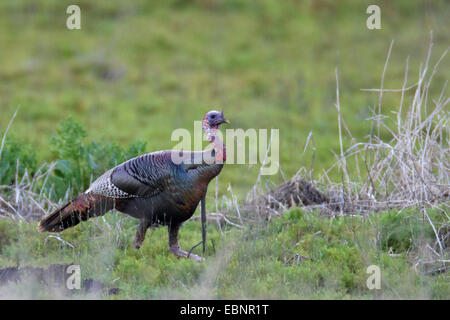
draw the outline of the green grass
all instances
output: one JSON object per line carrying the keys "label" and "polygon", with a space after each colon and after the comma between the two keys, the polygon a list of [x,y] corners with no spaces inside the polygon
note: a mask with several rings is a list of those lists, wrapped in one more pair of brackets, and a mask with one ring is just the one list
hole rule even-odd
{"label": "green grass", "polygon": [[[279,299],[448,299],[450,292],[449,282],[445,274],[438,276],[425,276],[422,269],[414,270],[413,265],[416,257],[424,258],[421,251],[427,243],[432,244],[435,238],[432,229],[417,210],[409,210],[401,213],[389,212],[362,217],[344,217],[333,219],[320,216],[319,212],[307,212],[295,208],[269,224],[251,223],[243,230],[225,228],[223,238],[216,225],[209,225],[209,241],[204,264],[177,258],[167,251],[167,228],[152,230],[140,251],[133,248],[134,220],[115,213],[68,230],[63,235],[64,240],[74,245],[74,249],[55,239],[45,239],[47,235],[37,233],[35,223],[18,223],[8,219],[0,220],[0,265],[5,266],[27,265],[46,266],[52,263],[75,263],[81,265],[82,278],[94,278],[104,281],[108,287],[116,287],[120,289],[119,295],[108,297],[114,299],[179,299],[246,299],[250,298]],[[180,245],[188,249],[197,243],[201,237],[199,222],[189,221],[180,231]],[[370,290],[365,286],[369,274],[365,271],[369,265],[378,265],[381,271],[381,290]],[[56,297],[42,289],[33,294],[22,288],[22,294],[35,298]],[[429,212],[434,217],[440,217],[439,209]],[[306,258],[300,260],[294,260],[296,253]],[[199,246],[194,252],[202,254]],[[107,298],[104,294],[96,297]],[[442,222],[436,222],[438,227]]]}

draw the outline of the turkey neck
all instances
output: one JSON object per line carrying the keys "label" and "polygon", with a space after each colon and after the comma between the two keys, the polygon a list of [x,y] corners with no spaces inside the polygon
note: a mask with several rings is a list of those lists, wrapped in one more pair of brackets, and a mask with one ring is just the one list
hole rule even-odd
{"label": "turkey neck", "polygon": [[223,164],[226,160],[226,149],[224,144],[219,134],[218,133],[218,127],[217,125],[213,126],[210,126],[206,119],[203,119],[202,125],[203,129],[204,132],[208,140],[213,146],[215,153],[215,163],[218,164]]}

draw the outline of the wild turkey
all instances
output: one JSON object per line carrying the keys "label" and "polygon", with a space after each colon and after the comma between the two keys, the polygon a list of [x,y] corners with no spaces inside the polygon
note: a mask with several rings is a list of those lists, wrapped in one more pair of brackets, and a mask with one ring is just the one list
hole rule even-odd
{"label": "wild turkey", "polygon": [[167,225],[169,234],[169,250],[178,257],[188,257],[198,261],[203,259],[198,256],[181,250],[178,244],[178,232],[181,224],[192,216],[201,200],[202,232],[203,245],[205,246],[206,230],[205,196],[209,182],[221,172],[226,156],[226,149],[218,133],[219,126],[223,123],[230,123],[224,117],[223,112],[211,111],[203,116],[202,125],[204,133],[213,146],[212,150],[198,151],[180,151],[168,150],[155,152],[142,155],[127,161],[106,172],[91,184],[87,190],[61,208],[53,212],[41,220],[39,224],[39,231],[60,232],[92,217],[103,215],[114,208],[121,212],[129,215],[140,220],[135,239],[135,248],[139,249],[144,240],[147,229],[154,224]]}

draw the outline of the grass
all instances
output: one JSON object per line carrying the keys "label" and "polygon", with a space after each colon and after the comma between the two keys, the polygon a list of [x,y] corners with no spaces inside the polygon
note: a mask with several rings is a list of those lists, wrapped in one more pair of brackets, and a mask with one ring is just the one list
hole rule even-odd
{"label": "grass", "polygon": [[[365,29],[365,10],[370,2],[302,2],[198,0],[119,3],[81,1],[82,31],[65,30],[65,1],[0,3],[0,31],[0,42],[8,49],[0,52],[4,67],[0,71],[0,127],[4,133],[18,104],[20,108],[8,132],[0,160],[0,267],[33,265],[45,267],[53,263],[80,263],[83,278],[93,278],[120,289],[118,296],[74,296],[81,298],[137,299],[192,298],[234,299],[239,298],[303,299],[448,299],[450,295],[448,273],[438,274],[436,268],[448,265],[449,246],[448,189],[448,97],[449,59],[440,59],[450,43],[445,25],[450,7],[446,2],[398,1],[378,1],[382,9],[382,30],[372,31]],[[234,128],[280,128],[280,164],[287,179],[299,172],[331,195],[336,209],[331,215],[320,206],[287,209],[261,217],[256,210],[238,212],[249,190],[264,191],[284,180],[282,175],[258,178],[259,166],[226,165],[216,185],[210,184],[207,209],[225,214],[230,222],[210,223],[205,264],[179,259],[168,253],[166,228],[153,229],[140,250],[132,248],[137,220],[115,213],[84,223],[56,237],[38,233],[34,220],[66,201],[107,168],[137,153],[171,148],[176,142],[169,141],[172,130],[181,126],[192,130],[192,121],[199,120],[204,112],[219,105]],[[40,285],[19,283],[0,288],[2,297],[50,298],[61,297],[61,293],[44,290]],[[199,221],[192,219],[180,230],[180,244],[185,250],[195,246],[201,238]],[[381,267],[381,290],[368,290],[366,283],[370,264]],[[361,91],[381,87],[411,90],[387,91]],[[433,51],[428,45],[433,30]]]}
{"label": "grass", "polygon": [[[26,265],[45,266],[52,263],[76,263],[81,265],[82,277],[100,279],[110,287],[120,288],[118,296],[108,296],[113,299],[237,299],[259,298],[267,299],[448,299],[450,292],[449,282],[445,274],[436,276],[425,275],[422,269],[414,270],[415,257],[428,258],[422,255],[425,244],[433,241],[435,235],[418,210],[408,210],[399,214],[394,211],[381,214],[373,214],[365,218],[349,216],[330,220],[321,217],[319,211],[307,212],[300,209],[293,209],[269,224],[252,225],[241,231],[225,228],[223,239],[217,226],[209,225],[209,238],[215,242],[215,252],[209,242],[205,263],[200,264],[190,260],[177,259],[167,251],[167,233],[165,228],[154,230],[139,251],[133,249],[133,220],[118,214],[109,215],[103,220],[83,224],[64,233],[64,239],[76,247],[71,247],[37,232],[35,223],[17,223],[11,220],[2,220],[0,226],[1,239],[10,243],[2,242],[0,263],[4,266]],[[190,221],[181,230],[181,245],[187,249],[200,240],[200,226],[198,222]],[[382,281],[380,290],[370,290],[365,286],[369,274],[365,271],[370,264],[380,266]],[[34,294],[31,298],[56,297],[42,290]],[[436,209],[430,213],[435,217],[441,216]],[[107,298],[100,294],[97,298]]]}

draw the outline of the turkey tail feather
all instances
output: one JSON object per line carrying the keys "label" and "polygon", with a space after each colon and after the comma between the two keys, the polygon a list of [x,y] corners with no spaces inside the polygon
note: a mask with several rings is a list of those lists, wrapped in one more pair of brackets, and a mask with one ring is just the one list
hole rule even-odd
{"label": "turkey tail feather", "polygon": [[114,200],[100,195],[83,193],[62,207],[56,210],[41,220],[39,224],[39,230],[42,232],[60,232],[66,229],[74,226],[78,224],[82,221],[85,221],[92,217],[103,215],[114,207]]}

